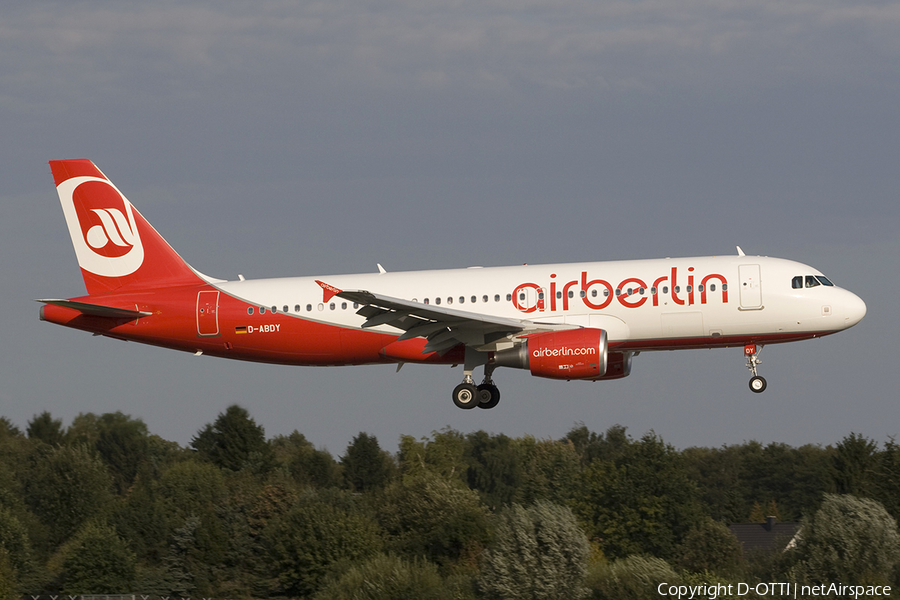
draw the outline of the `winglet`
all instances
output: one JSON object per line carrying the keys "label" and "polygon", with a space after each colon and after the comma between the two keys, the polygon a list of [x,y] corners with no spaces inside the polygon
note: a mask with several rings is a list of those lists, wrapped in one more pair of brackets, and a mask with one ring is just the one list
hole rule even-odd
{"label": "winglet", "polygon": [[340,289],[316,279],[315,282],[322,288],[323,292],[323,302],[328,302],[336,295],[342,292]]}

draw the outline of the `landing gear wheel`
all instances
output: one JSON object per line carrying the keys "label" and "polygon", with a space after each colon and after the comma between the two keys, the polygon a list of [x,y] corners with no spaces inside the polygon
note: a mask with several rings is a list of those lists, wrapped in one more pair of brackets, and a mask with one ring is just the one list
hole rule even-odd
{"label": "landing gear wheel", "polygon": [[480,400],[478,406],[479,408],[486,409],[494,408],[500,402],[500,393],[498,387],[492,384],[483,383],[477,387]]}
{"label": "landing gear wheel", "polygon": [[479,405],[480,401],[481,395],[477,387],[473,383],[464,383],[457,385],[453,392],[453,401],[456,406],[463,409],[471,409]]}
{"label": "landing gear wheel", "polygon": [[767,386],[767,382],[762,376],[756,376],[751,378],[749,384],[750,389],[755,393],[761,393],[765,390]]}

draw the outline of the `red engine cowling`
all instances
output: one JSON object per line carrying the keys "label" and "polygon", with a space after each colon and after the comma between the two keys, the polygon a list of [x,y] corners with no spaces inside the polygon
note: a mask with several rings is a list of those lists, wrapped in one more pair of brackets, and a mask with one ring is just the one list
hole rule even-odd
{"label": "red engine cowling", "polygon": [[607,336],[605,331],[600,329],[585,328],[541,333],[527,336],[522,344],[514,348],[496,352],[492,361],[497,365],[518,368],[529,369],[532,375],[546,378],[571,380],[576,379],[594,380],[602,378],[607,372]]}

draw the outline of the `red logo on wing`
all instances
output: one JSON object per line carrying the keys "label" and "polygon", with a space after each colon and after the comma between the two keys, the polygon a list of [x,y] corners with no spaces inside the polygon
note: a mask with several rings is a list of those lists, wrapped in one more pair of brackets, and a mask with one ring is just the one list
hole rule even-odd
{"label": "red logo on wing", "polygon": [[89,247],[99,255],[110,258],[117,258],[129,253],[137,241],[137,235],[130,225],[124,199],[110,184],[98,181],[87,181],[78,186],[73,193],[74,205],[83,236]]}

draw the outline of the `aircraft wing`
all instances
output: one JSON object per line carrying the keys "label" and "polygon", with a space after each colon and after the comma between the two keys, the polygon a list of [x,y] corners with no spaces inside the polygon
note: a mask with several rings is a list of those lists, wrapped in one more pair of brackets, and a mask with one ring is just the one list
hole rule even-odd
{"label": "aircraft wing", "polygon": [[387,325],[400,329],[406,332],[399,336],[398,341],[424,336],[428,341],[422,353],[443,353],[460,344],[484,351],[496,349],[491,345],[498,341],[519,335],[544,331],[579,328],[575,325],[542,323],[527,320],[507,318],[409,301],[360,290],[345,291],[323,286],[323,289],[332,291],[337,296],[363,305],[356,313],[366,317],[363,328]]}

